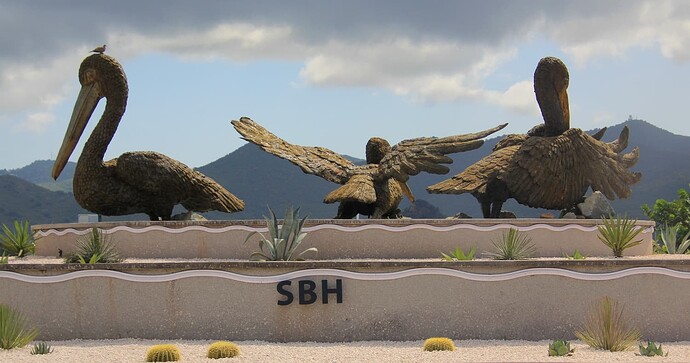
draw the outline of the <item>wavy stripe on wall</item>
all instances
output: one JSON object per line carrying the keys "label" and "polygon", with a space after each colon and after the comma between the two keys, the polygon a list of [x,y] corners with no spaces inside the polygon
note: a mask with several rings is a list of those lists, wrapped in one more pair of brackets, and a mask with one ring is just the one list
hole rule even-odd
{"label": "wavy stripe on wall", "polygon": [[[348,227],[330,224],[324,224],[308,227],[304,227],[303,231],[307,232],[330,229],[345,232],[356,232],[368,230],[384,230],[390,232],[404,232],[412,230],[421,229],[439,232],[446,232],[461,229],[468,229],[476,231],[493,231],[501,229],[508,229],[512,228],[521,231],[530,231],[538,229],[546,229],[551,231],[558,232],[573,229],[589,232],[597,231],[597,226],[586,227],[576,224],[570,224],[562,226],[553,226],[545,224],[536,224],[528,226],[517,226],[509,224],[500,224],[489,226],[478,226],[470,224],[460,224],[449,226],[434,226],[420,223],[401,227],[382,225],[366,225],[354,227]],[[193,231],[199,231],[207,233],[222,233],[230,231],[266,232],[268,228],[262,227],[251,227],[239,225],[230,226],[219,228],[212,228],[196,225],[179,228],[170,228],[154,225],[142,228],[134,228],[127,226],[119,226],[103,230],[109,233],[124,231],[131,233],[145,233],[151,231],[161,231],[175,234]],[[67,234],[84,235],[89,233],[90,229],[79,230],[70,228],[59,231],[54,229],[37,231],[37,235],[43,237],[51,235],[63,236]],[[651,232],[653,228],[649,227],[644,229],[644,233]]]}
{"label": "wavy stripe on wall", "polygon": [[586,273],[556,268],[533,268],[498,274],[479,274],[443,268],[418,268],[394,272],[376,273],[365,273],[334,269],[310,269],[295,271],[277,275],[261,276],[250,276],[226,271],[212,270],[191,270],[159,275],[142,275],[125,273],[111,270],[85,270],[50,276],[38,276],[26,275],[8,271],[0,271],[0,279],[7,279],[30,283],[43,284],[63,282],[81,278],[112,278],[125,281],[147,283],[166,282],[189,278],[221,278],[245,283],[262,284],[276,283],[280,281],[313,277],[337,277],[363,281],[386,281],[418,276],[445,276],[480,282],[498,282],[533,276],[556,276],[587,281],[606,281],[640,275],[658,275],[681,279],[690,279],[690,272],[679,271],[660,267],[636,267],[613,272],[601,273]]}

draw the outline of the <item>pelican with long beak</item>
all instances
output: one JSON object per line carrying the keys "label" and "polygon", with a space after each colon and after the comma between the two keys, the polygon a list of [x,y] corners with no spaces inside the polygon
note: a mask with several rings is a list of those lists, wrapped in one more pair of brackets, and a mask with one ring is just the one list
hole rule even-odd
{"label": "pelican with long beak", "polygon": [[118,158],[107,161],[103,160],[107,148],[115,133],[126,108],[128,93],[127,79],[121,65],[112,57],[101,53],[88,56],[81,64],[79,71],[79,80],[82,85],[63,141],[52,170],[52,178],[57,179],[68,161],[99,101],[103,98],[107,100],[104,112],[85,144],[78,160],[73,180],[73,192],[76,200],[84,208],[92,212],[109,216],[145,213],[153,220],[170,220],[174,205],[180,204],[189,211],[200,212],[215,210],[229,213],[244,210],[244,203],[212,179],[165,155],[149,151],[125,153]]}

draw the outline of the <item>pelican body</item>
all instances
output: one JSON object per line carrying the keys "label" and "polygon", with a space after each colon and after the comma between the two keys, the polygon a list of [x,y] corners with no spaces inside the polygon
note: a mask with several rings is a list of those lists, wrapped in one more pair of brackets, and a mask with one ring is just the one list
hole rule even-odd
{"label": "pelican body", "polygon": [[609,143],[600,142],[605,129],[594,135],[589,135],[577,128],[570,128],[570,117],[567,90],[569,83],[569,74],[565,65],[559,58],[546,57],[540,60],[534,75],[534,90],[545,123],[533,127],[527,134],[507,136],[498,143],[490,154],[451,178],[426,188],[430,193],[453,194],[470,193],[479,201],[484,218],[498,218],[503,204],[508,198],[514,198],[521,204],[536,208],[555,209],[570,209],[583,200],[588,188],[600,191],[609,199],[629,197],[631,186],[640,180],[641,174],[628,171],[639,159],[639,148],[634,148],[630,153],[621,153],[628,146],[629,130],[625,127],[616,141]]}
{"label": "pelican body", "polygon": [[150,151],[125,153],[118,158],[103,162],[106,150],[114,135],[126,108],[128,93],[127,79],[121,65],[112,57],[99,53],[88,56],[81,64],[79,71],[79,80],[82,85],[64,139],[52,170],[52,178],[57,179],[75,148],[100,98],[106,98],[107,102],[102,116],[88,139],[78,160],[73,180],[73,191],[76,201],[84,208],[92,212],[109,216],[145,213],[153,220],[170,220],[174,206],[179,203],[189,211],[202,212],[213,210],[231,212],[243,210],[244,203],[212,179],[165,155]]}

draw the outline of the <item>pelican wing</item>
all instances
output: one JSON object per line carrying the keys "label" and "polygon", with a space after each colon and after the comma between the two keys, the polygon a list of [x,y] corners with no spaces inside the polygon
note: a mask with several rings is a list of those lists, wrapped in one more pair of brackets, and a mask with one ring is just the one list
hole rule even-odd
{"label": "pelican wing", "polygon": [[465,170],[451,178],[430,186],[426,188],[429,193],[440,194],[486,193],[488,185],[506,172],[512,160],[514,155],[519,149],[521,145],[514,145],[498,149],[465,169]]}
{"label": "pelican wing", "polygon": [[384,157],[379,164],[378,178],[393,178],[401,182],[406,182],[411,175],[416,175],[421,172],[436,174],[448,174],[449,168],[440,164],[450,164],[453,160],[446,155],[478,148],[484,143],[483,138],[503,128],[508,124],[504,124],[487,130],[471,134],[457,135],[439,138],[435,137],[425,137],[405,140],[393,146],[391,152]]}
{"label": "pelican wing", "polygon": [[300,167],[303,172],[319,176],[329,181],[341,184],[345,184],[355,172],[357,166],[342,156],[328,149],[321,147],[313,147],[294,145],[276,136],[249,118],[243,117],[238,120],[233,120],[232,123],[236,130],[241,134],[243,139],[248,141],[257,145],[267,152],[287,160]]}
{"label": "pelican wing", "polygon": [[106,165],[112,167],[116,178],[133,188],[143,192],[153,198],[157,196],[174,196],[187,210],[202,212],[210,210],[217,210],[227,212],[239,211],[244,209],[244,203],[211,178],[206,176],[171,158],[157,152],[128,152],[115,159],[108,161]]}
{"label": "pelican wing", "polygon": [[[601,192],[609,199],[629,197],[631,186],[640,180],[641,174],[631,172],[627,169],[632,167],[640,156],[637,148],[626,154],[620,153],[621,149],[618,141],[608,144],[597,140],[579,129],[570,129],[560,135],[553,137],[531,137],[526,139],[514,156],[508,168],[501,178],[517,201],[525,205],[550,209],[569,208],[581,201],[588,188]],[[628,132],[624,130],[619,139],[623,139]]]}

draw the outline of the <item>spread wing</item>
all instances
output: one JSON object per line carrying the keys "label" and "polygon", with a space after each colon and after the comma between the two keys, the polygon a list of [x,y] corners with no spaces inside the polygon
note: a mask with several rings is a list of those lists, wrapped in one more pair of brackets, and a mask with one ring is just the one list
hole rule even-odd
{"label": "spread wing", "polygon": [[426,188],[429,193],[442,194],[484,193],[486,193],[488,185],[496,180],[505,173],[512,161],[513,157],[520,147],[520,145],[513,145],[496,150],[468,167],[460,173],[450,178],[430,186]]}
{"label": "spread wing", "polygon": [[631,186],[640,180],[641,174],[628,171],[639,159],[639,150],[635,147],[630,153],[624,154],[620,153],[627,145],[628,130],[626,126],[618,140],[611,143],[601,142],[579,129],[570,129],[557,137],[531,137],[526,140],[515,154],[511,163],[501,178],[517,201],[530,206],[551,209],[568,208],[580,202],[589,187],[602,192],[610,200],[629,197]]}
{"label": "spread wing", "polygon": [[391,152],[384,157],[379,164],[379,172],[376,178],[393,178],[401,182],[406,182],[411,175],[416,175],[423,171],[434,174],[448,174],[449,168],[442,164],[450,164],[453,160],[445,155],[475,149],[483,145],[483,138],[504,128],[508,124],[504,124],[487,130],[471,134],[457,135],[439,138],[433,137],[427,137],[405,140],[393,146]]}
{"label": "spread wing", "polygon": [[243,117],[238,120],[233,120],[232,123],[235,129],[241,134],[243,139],[248,141],[257,145],[267,152],[287,160],[300,167],[303,172],[316,175],[335,183],[341,184],[345,184],[358,167],[342,156],[328,149],[321,147],[313,147],[294,145],[276,136],[249,118]]}

